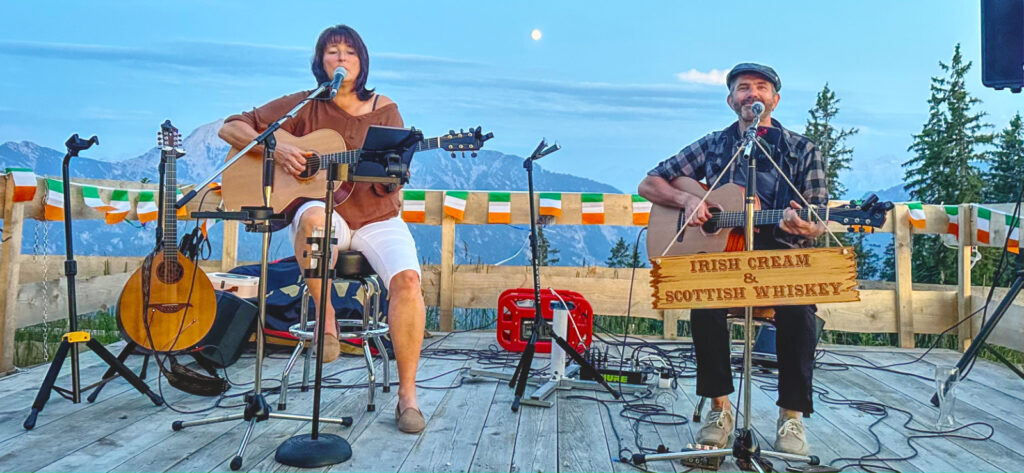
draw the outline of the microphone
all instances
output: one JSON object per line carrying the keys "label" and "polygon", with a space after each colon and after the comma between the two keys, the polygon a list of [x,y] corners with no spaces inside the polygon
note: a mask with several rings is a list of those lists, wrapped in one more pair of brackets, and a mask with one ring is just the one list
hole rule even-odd
{"label": "microphone", "polygon": [[337,67],[334,72],[333,79],[330,84],[329,98],[332,99],[335,97],[340,87],[342,82],[347,74],[347,71],[342,67]]}
{"label": "microphone", "polygon": [[759,117],[764,111],[765,107],[763,103],[759,101],[755,101],[751,106],[751,110],[755,117]]}

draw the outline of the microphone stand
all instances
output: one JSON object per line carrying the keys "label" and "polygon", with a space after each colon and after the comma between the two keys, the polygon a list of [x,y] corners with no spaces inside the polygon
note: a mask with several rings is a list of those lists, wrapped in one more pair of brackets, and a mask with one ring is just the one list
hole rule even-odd
{"label": "microphone stand", "polygon": [[[556,333],[544,318],[542,312],[538,251],[537,220],[534,190],[533,173],[533,162],[560,149],[559,145],[546,146],[545,140],[541,140],[533,153],[524,160],[523,167],[527,170],[531,221],[531,232],[530,239],[532,254],[531,262],[533,275],[535,317],[529,341],[521,357],[520,361],[509,382],[509,387],[515,387],[515,395],[511,407],[511,411],[517,411],[524,395],[538,339],[542,329],[549,333],[552,341],[566,354],[567,354],[579,365],[580,369],[593,374],[593,378],[616,399],[620,397],[619,393],[612,388],[588,361],[581,355],[563,338]],[[563,311],[569,309],[562,306]]]}
{"label": "microphone stand", "polygon": [[[63,203],[66,251],[65,272],[67,279],[69,332],[64,334],[58,349],[34,401],[30,413],[22,425],[27,430],[33,429],[36,423],[38,414],[44,408],[53,390],[65,396],[70,395],[71,401],[76,404],[81,402],[81,396],[79,364],[79,344],[84,343],[115,371],[131,383],[139,392],[148,396],[155,405],[160,406],[164,401],[160,396],[150,390],[147,384],[124,365],[121,359],[116,358],[100,343],[91,337],[87,331],[78,331],[75,280],[77,269],[77,263],[74,258],[72,239],[72,227],[69,168],[71,158],[77,157],[80,151],[85,150],[98,143],[98,139],[95,135],[86,141],[74,133],[66,142],[67,151],[62,165]],[[71,359],[72,388],[70,392],[65,389],[53,386],[69,351]]]}
{"label": "microphone stand", "polygon": [[[271,221],[283,219],[282,213],[275,213],[270,205],[273,185],[275,138],[273,134],[288,119],[292,117],[308,102],[319,95],[327,88],[328,84],[322,85],[287,113],[272,124],[232,158],[219,168],[207,179],[177,201],[178,209],[194,197],[220,174],[254,147],[260,144],[264,146],[262,174],[262,185],[264,206],[243,206],[239,212],[192,212],[194,218],[217,218],[243,221],[247,231],[262,233],[260,276],[258,290],[259,322],[256,334],[256,350],[255,375],[253,391],[245,396],[244,413],[192,421],[173,421],[171,430],[178,431],[188,427],[243,419],[250,423],[230,464],[232,471],[242,467],[242,456],[257,422],[272,418],[311,422],[312,417],[272,412],[261,391],[262,365],[265,343],[264,330],[266,314],[266,304]],[[325,418],[318,421],[350,426],[353,421],[350,416],[339,419]],[[318,355],[317,381],[316,385],[319,390],[322,358]],[[320,454],[331,449],[324,449],[311,454]],[[319,463],[323,465],[332,463]]]}

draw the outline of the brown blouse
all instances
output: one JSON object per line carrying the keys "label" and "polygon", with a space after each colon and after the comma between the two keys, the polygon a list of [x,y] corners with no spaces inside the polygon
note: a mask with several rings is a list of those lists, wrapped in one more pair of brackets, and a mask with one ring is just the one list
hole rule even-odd
{"label": "brown blouse", "polygon": [[[337,131],[343,138],[348,149],[362,148],[369,126],[374,125],[401,127],[405,126],[396,104],[391,103],[359,116],[350,115],[331,101],[311,100],[297,114],[282,125],[281,129],[296,136],[302,136],[322,128],[327,128]],[[335,202],[343,202],[335,208],[351,229],[355,230],[367,224],[382,221],[400,215],[400,195],[397,188],[388,193],[387,185],[381,184],[343,182],[335,194]],[[237,120],[247,123],[258,132],[264,131],[269,125],[289,111],[313,91],[306,91],[283,96],[253,110],[228,117],[225,122]],[[290,222],[298,205],[294,205],[285,211]]]}

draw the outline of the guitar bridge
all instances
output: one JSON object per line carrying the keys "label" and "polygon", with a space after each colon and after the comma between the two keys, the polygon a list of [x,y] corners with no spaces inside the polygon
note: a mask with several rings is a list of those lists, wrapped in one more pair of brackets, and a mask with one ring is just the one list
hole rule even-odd
{"label": "guitar bridge", "polygon": [[162,313],[174,313],[178,312],[187,307],[191,307],[191,304],[180,303],[172,304],[153,304],[149,304],[149,308]]}

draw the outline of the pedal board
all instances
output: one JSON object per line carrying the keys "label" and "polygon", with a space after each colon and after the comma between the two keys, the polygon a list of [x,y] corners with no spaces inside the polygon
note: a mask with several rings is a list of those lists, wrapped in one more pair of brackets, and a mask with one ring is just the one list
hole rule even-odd
{"label": "pedal board", "polygon": [[[705,470],[711,470],[718,471],[724,461],[724,456],[701,456],[699,457],[689,457],[680,460],[683,465],[693,468],[697,468]],[[694,452],[704,450],[714,450],[718,448],[712,446],[688,444],[681,452]]]}

